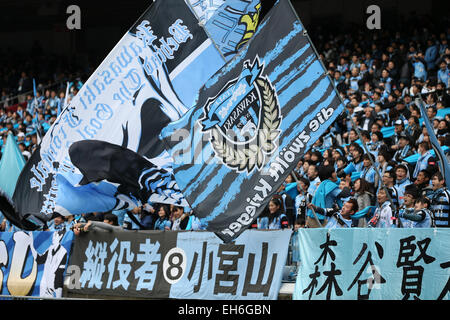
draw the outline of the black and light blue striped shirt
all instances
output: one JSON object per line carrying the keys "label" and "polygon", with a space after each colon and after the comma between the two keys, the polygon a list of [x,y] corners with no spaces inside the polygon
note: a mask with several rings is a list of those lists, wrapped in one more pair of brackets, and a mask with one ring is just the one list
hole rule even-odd
{"label": "black and light blue striped shirt", "polygon": [[440,190],[441,191],[437,190],[431,200],[431,210],[433,213],[436,227],[450,227],[450,194],[449,190],[445,188],[441,188]]}

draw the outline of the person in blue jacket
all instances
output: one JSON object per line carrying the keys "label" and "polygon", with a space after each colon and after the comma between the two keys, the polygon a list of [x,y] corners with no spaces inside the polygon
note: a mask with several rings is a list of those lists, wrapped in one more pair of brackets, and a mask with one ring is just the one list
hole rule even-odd
{"label": "person in blue jacket", "polygon": [[417,178],[419,172],[428,168],[430,158],[434,158],[431,153],[430,150],[431,148],[429,143],[427,142],[423,141],[419,143],[418,147],[418,151],[419,157],[416,163],[413,174],[412,178],[415,179]]}
{"label": "person in blue jacket", "polygon": [[409,170],[407,165],[403,163],[399,163],[395,168],[396,181],[395,186],[398,191],[398,205],[401,206],[403,205],[403,199],[406,186],[412,184],[412,183],[409,178]]}
{"label": "person in blue jacket", "polygon": [[418,52],[412,59],[412,64],[414,68],[414,76],[422,81],[426,81],[427,79],[427,72],[426,61],[424,60],[424,56],[422,52]]}
{"label": "person in blue jacket", "polygon": [[158,217],[154,224],[154,230],[171,230],[172,223],[169,219],[170,215],[170,209],[168,205],[162,204],[159,208],[157,212],[158,213]]}
{"label": "person in blue jacket", "polygon": [[283,213],[282,203],[278,197],[273,197],[269,202],[267,215],[261,218],[258,223],[258,229],[268,229],[273,230],[289,228],[289,224],[287,216]]}
{"label": "person in blue jacket", "polygon": [[338,177],[343,177],[347,175],[349,175],[353,172],[361,172],[363,168],[363,164],[362,157],[364,153],[364,150],[358,143],[354,142],[349,145],[349,149],[351,156],[351,162],[343,169],[338,172]]}
{"label": "person in blue jacket", "polygon": [[[361,171],[360,178],[364,178],[365,180],[373,185],[375,184],[376,171],[370,160],[370,158],[368,154],[367,153],[362,156],[363,162],[363,167]],[[375,156],[372,156],[373,160],[374,160]]]}
{"label": "person in blue jacket", "polygon": [[427,69],[430,70],[434,68],[435,67],[435,63],[438,57],[439,49],[438,43],[433,40],[430,39],[426,41],[428,46],[425,52],[425,54],[424,59],[427,64]]}
{"label": "person in blue jacket", "polygon": [[449,88],[450,84],[449,81],[449,77],[450,71],[445,61],[441,61],[439,65],[439,69],[437,72],[437,76],[438,82],[440,82],[444,84],[446,88]]}

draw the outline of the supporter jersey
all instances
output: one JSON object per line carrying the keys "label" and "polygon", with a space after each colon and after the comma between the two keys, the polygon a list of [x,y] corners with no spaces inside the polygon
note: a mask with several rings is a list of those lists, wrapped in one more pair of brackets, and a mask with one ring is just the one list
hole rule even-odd
{"label": "supporter jersey", "polygon": [[423,213],[425,215],[423,221],[413,222],[413,227],[416,228],[429,228],[433,226],[432,216],[432,212],[430,210],[426,209],[421,209],[419,213]]}
{"label": "supporter jersey", "polygon": [[[408,219],[401,217],[399,218],[401,222],[403,228],[413,228],[414,226],[414,221],[412,221]],[[399,210],[399,214],[400,216],[405,213],[410,213],[414,212],[414,208],[402,208]]]}
{"label": "supporter jersey", "polygon": [[283,229],[289,227],[287,216],[283,213],[282,213],[272,220],[272,222],[269,222],[269,217],[263,217],[260,219],[258,219],[258,229],[267,229],[274,230]]}
{"label": "supporter jersey", "polygon": [[361,170],[360,178],[362,178],[369,182],[370,183],[375,183],[375,178],[376,174],[375,169],[371,166],[367,168],[363,167],[362,172]]}
{"label": "supporter jersey", "polygon": [[442,188],[441,191],[436,193],[433,197],[431,203],[431,210],[434,216],[435,223],[436,227],[450,227],[450,214],[449,216],[450,208],[450,193],[448,189]]}
{"label": "supporter jersey", "polygon": [[399,206],[403,205],[403,199],[406,186],[411,184],[411,181],[407,178],[406,178],[400,182],[397,182],[395,185],[398,191],[398,204]]}
{"label": "supporter jersey", "polygon": [[300,216],[306,217],[306,211],[307,207],[306,206],[307,202],[311,202],[312,198],[312,197],[308,192],[305,196],[305,194],[299,194],[295,199],[296,218]]}

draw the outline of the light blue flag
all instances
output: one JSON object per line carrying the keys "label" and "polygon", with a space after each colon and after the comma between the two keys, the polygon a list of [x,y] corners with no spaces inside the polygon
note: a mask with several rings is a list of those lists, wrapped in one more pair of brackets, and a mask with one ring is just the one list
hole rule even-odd
{"label": "light blue flag", "polygon": [[9,133],[0,163],[0,189],[2,190],[11,198],[13,194],[16,184],[18,178],[20,173],[26,162],[12,134]]}
{"label": "light blue flag", "polygon": [[55,207],[55,210],[64,215],[76,214],[80,214],[98,211],[105,212],[112,210],[117,205],[117,199],[113,196],[117,191],[117,187],[111,184],[105,182],[101,182],[94,184],[89,184],[81,186],[74,186],[73,181],[69,181],[62,175],[58,174],[56,178],[59,187],[58,190],[58,203]]}
{"label": "light blue flag", "polygon": [[351,180],[352,182],[356,180],[360,177],[361,173],[362,172],[352,172],[351,175]]}
{"label": "light blue flag", "polygon": [[252,37],[256,30],[260,20],[261,0],[227,0],[218,8],[214,12],[210,18],[205,22],[205,28],[207,32],[227,61],[231,59],[248,41]]}
{"label": "light blue flag", "polygon": [[436,117],[440,117],[444,118],[445,116],[446,115],[450,113],[450,107],[446,108],[437,110],[437,112]]}
{"label": "light blue flag", "polygon": [[33,77],[33,93],[34,97],[33,102],[33,107],[32,112],[35,113],[36,117],[36,121],[38,120],[37,103],[37,92],[35,79]]}

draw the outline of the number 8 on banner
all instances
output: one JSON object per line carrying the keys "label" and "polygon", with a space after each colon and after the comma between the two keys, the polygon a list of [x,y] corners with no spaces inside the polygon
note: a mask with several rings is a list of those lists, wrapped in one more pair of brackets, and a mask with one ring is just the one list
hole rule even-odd
{"label": "number 8 on banner", "polygon": [[174,284],[178,282],[183,276],[186,268],[186,255],[183,249],[179,248],[173,248],[167,253],[164,259],[163,264],[163,272],[165,280],[170,284]]}

